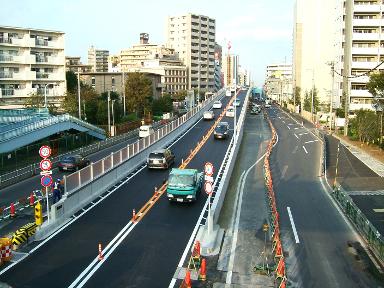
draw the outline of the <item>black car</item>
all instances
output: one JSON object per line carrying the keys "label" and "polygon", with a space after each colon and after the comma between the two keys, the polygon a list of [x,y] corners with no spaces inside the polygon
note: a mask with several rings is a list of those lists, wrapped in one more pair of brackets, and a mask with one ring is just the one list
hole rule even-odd
{"label": "black car", "polygon": [[250,112],[250,114],[255,115],[260,113],[261,111],[260,107],[253,107]]}
{"label": "black car", "polygon": [[147,159],[147,167],[151,169],[151,168],[158,169],[167,169],[172,165],[174,164],[175,157],[171,150],[169,149],[160,149],[154,151],[150,153]]}
{"label": "black car", "polygon": [[228,122],[221,122],[215,127],[214,134],[214,138],[217,139],[224,139],[228,137],[229,130],[229,126]]}
{"label": "black car", "polygon": [[76,171],[90,165],[91,161],[88,159],[79,154],[75,155],[72,155],[64,156],[60,161],[58,164],[58,167],[60,171]]}

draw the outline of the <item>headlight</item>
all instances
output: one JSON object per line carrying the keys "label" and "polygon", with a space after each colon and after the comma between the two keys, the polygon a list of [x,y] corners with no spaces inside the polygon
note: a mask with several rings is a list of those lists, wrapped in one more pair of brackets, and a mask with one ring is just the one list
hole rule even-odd
{"label": "headlight", "polygon": [[173,198],[175,196],[172,194],[168,193],[167,196],[169,198]]}
{"label": "headlight", "polygon": [[193,197],[192,195],[189,195],[185,198],[190,199],[194,198]]}

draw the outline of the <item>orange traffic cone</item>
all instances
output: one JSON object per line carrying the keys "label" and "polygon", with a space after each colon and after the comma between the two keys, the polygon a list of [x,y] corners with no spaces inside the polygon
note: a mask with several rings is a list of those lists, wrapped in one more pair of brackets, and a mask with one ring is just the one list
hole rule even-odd
{"label": "orange traffic cone", "polygon": [[98,245],[98,250],[99,254],[98,252],[98,258],[99,260],[103,260],[104,258],[102,254],[102,246],[100,242]]}
{"label": "orange traffic cone", "polygon": [[185,277],[180,287],[181,288],[192,288],[190,275],[190,271],[188,270],[187,269]]}
{"label": "orange traffic cone", "polygon": [[136,219],[136,213],[134,208],[133,210],[133,216],[132,219],[134,223]]}
{"label": "orange traffic cone", "polygon": [[199,279],[203,281],[206,281],[206,260],[207,259],[203,258],[201,264],[200,270]]}
{"label": "orange traffic cone", "polygon": [[15,211],[14,203],[12,202],[10,205],[10,217],[12,217],[12,218],[16,216]]}
{"label": "orange traffic cone", "polygon": [[32,191],[29,199],[30,201],[30,206],[34,206],[34,195]]}

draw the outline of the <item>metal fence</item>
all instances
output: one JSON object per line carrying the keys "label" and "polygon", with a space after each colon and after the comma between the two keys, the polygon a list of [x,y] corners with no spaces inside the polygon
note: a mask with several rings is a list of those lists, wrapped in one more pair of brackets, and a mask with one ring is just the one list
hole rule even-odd
{"label": "metal fence", "polygon": [[332,194],[333,196],[338,202],[346,215],[354,225],[361,235],[365,238],[368,243],[369,247],[375,254],[379,258],[381,262],[384,262],[384,238],[379,232],[370,222],[367,218],[362,212],[356,205],[351,197],[343,190],[341,186],[337,186],[334,190]]}

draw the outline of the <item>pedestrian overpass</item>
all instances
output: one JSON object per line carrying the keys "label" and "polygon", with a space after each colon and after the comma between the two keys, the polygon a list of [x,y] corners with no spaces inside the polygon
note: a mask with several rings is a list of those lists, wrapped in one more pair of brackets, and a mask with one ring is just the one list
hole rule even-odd
{"label": "pedestrian overpass", "polygon": [[5,153],[30,144],[34,142],[64,131],[73,129],[81,132],[85,132],[94,137],[102,140],[106,138],[105,132],[104,130],[68,114],[53,116],[49,114],[48,109],[45,108],[41,109],[8,109],[0,110],[0,153]]}

